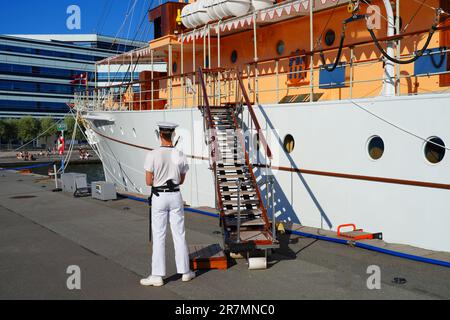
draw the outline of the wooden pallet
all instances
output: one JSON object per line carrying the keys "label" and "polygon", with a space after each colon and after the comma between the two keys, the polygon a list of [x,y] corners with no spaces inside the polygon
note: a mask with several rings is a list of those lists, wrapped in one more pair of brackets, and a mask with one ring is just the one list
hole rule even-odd
{"label": "wooden pallet", "polygon": [[213,244],[209,245],[189,245],[189,251],[190,265],[192,270],[209,269],[219,269],[224,270],[228,268],[228,262],[227,257],[219,244]]}

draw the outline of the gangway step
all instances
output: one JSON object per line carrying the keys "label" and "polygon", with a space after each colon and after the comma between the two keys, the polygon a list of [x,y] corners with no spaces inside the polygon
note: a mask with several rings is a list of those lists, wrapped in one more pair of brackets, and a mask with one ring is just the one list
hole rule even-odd
{"label": "gangway step", "polygon": [[219,170],[242,170],[247,167],[243,165],[237,165],[231,164],[233,165],[219,166],[216,168]]}
{"label": "gangway step", "polygon": [[[241,222],[240,225],[244,227],[251,226],[263,226],[265,225],[265,221],[260,217],[256,218],[245,217],[247,218],[241,218]],[[225,217],[225,222],[227,226],[229,226],[233,227],[237,226],[237,218],[227,217]]]}
{"label": "gangway step", "polygon": [[240,241],[242,242],[255,241],[271,241],[272,239],[269,234],[265,231],[261,230],[242,230],[240,233]]}
{"label": "gangway step", "polygon": [[[223,191],[221,192],[222,196],[231,196],[236,195],[239,193],[236,191]],[[239,192],[241,195],[252,196],[256,195],[256,192],[254,191],[243,191],[243,190]]]}
{"label": "gangway step", "polygon": [[[220,181],[218,182],[219,186],[223,187],[232,186],[236,187],[236,181]],[[242,186],[253,186],[252,182],[250,181],[244,181],[242,184]]]}
{"label": "gangway step", "polygon": [[[240,204],[242,206],[253,204],[255,204],[255,205],[260,203],[259,200],[251,200],[241,199]],[[223,205],[227,206],[228,205],[238,206],[237,205],[237,199],[235,200],[227,200],[223,201]]]}
{"label": "gangway step", "polygon": [[[241,216],[246,216],[244,215],[253,216],[257,216],[262,214],[260,213],[262,213],[260,209],[242,209],[240,212]],[[238,212],[239,211],[232,209],[228,209],[230,210],[225,209],[224,212],[226,216],[237,216]]]}

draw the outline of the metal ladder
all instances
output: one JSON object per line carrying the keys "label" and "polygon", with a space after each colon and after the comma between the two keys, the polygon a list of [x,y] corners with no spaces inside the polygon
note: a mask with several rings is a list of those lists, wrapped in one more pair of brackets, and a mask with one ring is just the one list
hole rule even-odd
{"label": "metal ladder", "polygon": [[206,90],[206,84],[204,80],[204,70],[200,68],[199,73],[200,84],[203,91],[203,100],[199,107],[203,114],[208,144],[210,151],[210,161],[215,180],[216,196],[216,206],[220,213],[220,223],[224,239],[224,249],[234,257],[243,256],[248,257],[249,269],[265,269],[267,265],[268,250],[278,248],[279,244],[275,237],[275,221],[270,221],[262,199],[245,144],[244,138],[237,115],[238,114],[236,105],[228,104],[210,107]]}

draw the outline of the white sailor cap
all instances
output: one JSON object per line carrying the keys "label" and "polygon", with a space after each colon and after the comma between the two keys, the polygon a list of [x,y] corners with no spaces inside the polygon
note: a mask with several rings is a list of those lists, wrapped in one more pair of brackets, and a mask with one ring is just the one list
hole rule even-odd
{"label": "white sailor cap", "polygon": [[175,130],[179,125],[174,123],[168,122],[158,122],[157,124],[160,130],[166,131],[171,130]]}

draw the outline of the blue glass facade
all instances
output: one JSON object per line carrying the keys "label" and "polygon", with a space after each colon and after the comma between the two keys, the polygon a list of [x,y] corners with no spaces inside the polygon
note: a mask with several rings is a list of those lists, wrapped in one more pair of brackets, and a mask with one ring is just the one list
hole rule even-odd
{"label": "blue glass facade", "polygon": [[[72,84],[73,80],[79,75],[87,73],[90,81],[89,85],[93,85],[95,66],[95,62],[116,54],[137,48],[145,45],[145,43],[134,43],[121,39],[110,39],[103,36],[101,40],[93,41],[78,41],[76,36],[66,41],[55,40],[50,37],[46,40],[29,38],[24,37],[0,36],[0,117],[18,117],[28,114],[38,117],[49,116],[61,117],[70,110],[68,105],[73,99],[74,92],[85,89],[87,84]],[[130,74],[122,73],[118,76],[122,80],[127,80],[131,78]],[[106,77],[99,73],[99,81],[105,81]],[[95,39],[100,37],[92,35]],[[133,77],[138,78],[137,74]]]}

